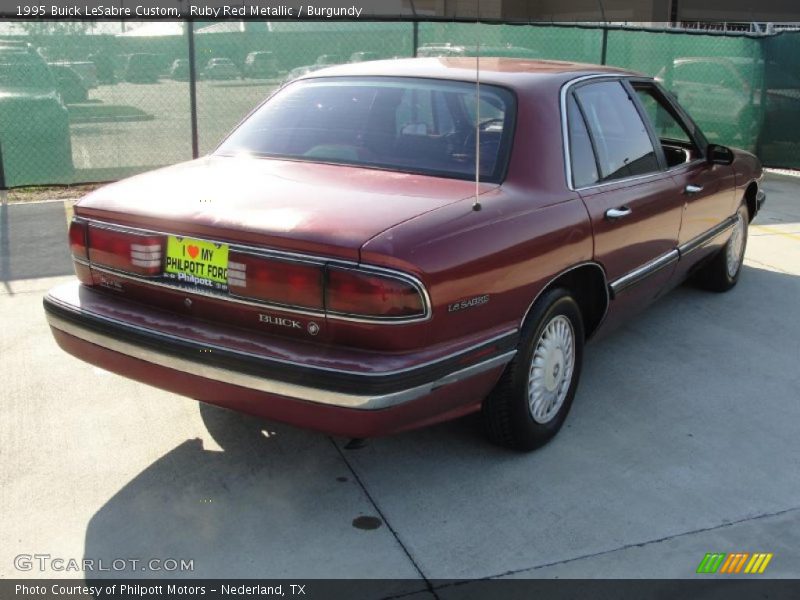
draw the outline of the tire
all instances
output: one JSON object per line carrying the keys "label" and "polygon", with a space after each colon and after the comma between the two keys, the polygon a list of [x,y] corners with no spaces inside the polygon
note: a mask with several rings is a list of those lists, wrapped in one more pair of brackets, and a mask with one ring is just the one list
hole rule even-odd
{"label": "tire", "polygon": [[[521,451],[530,451],[542,446],[555,436],[562,426],[571,407],[578,383],[583,359],[584,331],[582,316],[578,305],[566,289],[558,288],[546,292],[534,305],[523,327],[517,354],[509,364],[495,387],[483,403],[482,416],[487,437],[496,444]],[[532,403],[528,400],[530,390],[538,392]]]}
{"label": "tire", "polygon": [[748,237],[749,213],[744,203],[738,209],[736,223],[729,239],[725,245],[713,258],[709,263],[704,266],[694,275],[693,280],[697,285],[707,290],[717,292],[726,292],[735,286],[739,279]]}

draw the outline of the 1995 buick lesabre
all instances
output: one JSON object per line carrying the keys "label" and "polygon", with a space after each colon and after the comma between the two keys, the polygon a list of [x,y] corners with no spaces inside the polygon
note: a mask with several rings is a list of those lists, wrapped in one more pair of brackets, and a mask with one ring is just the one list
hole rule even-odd
{"label": "1995 buick lesabre", "polygon": [[748,227],[763,201],[761,164],[753,155],[711,144],[677,102],[651,78],[616,69],[568,63],[483,57],[477,84],[475,58],[428,58],[351,64],[315,72],[282,88],[251,114],[210,156],[127,179],[92,192],[77,204],[68,235],[78,281],[53,288],[43,300],[53,335],[62,349],[90,363],[140,381],[208,403],[335,434],[356,437],[385,435],[481,410],[490,439],[513,448],[532,449],[552,438],[563,424],[577,390],[585,342],[620,322],[689,276],[710,290],[725,291],[739,279]]}

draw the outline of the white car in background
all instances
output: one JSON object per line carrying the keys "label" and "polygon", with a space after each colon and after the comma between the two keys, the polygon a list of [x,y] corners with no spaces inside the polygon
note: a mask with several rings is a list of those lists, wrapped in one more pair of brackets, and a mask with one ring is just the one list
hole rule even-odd
{"label": "white car in background", "polygon": [[231,59],[222,57],[210,59],[202,72],[202,78],[209,80],[229,80],[241,78],[241,73]]}

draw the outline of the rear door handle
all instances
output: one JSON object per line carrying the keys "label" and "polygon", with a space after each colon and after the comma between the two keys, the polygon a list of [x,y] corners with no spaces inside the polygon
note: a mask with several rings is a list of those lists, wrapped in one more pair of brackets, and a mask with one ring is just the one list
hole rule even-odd
{"label": "rear door handle", "polygon": [[614,220],[622,218],[627,216],[631,214],[632,210],[625,206],[620,207],[608,209],[605,213],[606,218],[610,220]]}
{"label": "rear door handle", "polygon": [[695,194],[701,192],[703,189],[703,187],[690,184],[689,184],[685,186],[684,190],[686,194]]}

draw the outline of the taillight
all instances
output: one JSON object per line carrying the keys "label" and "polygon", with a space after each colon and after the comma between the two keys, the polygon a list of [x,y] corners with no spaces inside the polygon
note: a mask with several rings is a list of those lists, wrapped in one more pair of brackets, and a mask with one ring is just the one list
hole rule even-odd
{"label": "taillight", "polygon": [[313,264],[290,262],[238,252],[231,250],[229,254],[228,271],[228,286],[230,292],[238,295],[284,305],[315,309],[323,309],[323,272],[321,266]]}
{"label": "taillight", "polygon": [[86,221],[78,220],[73,218],[70,223],[69,230],[69,244],[71,253],[74,259],[73,263],[76,276],[83,283],[90,286],[94,284],[90,268],[85,263],[88,257],[87,250],[87,241],[88,227]]}
{"label": "taillight", "polygon": [[409,282],[392,277],[350,269],[329,267],[326,288],[326,308],[328,312],[348,315],[370,317],[411,317],[424,315],[425,311],[423,301],[419,290]]}
{"label": "taillight", "polygon": [[128,272],[145,275],[159,275],[162,270],[163,236],[157,235],[145,235],[109,229],[101,227],[89,226],[88,231],[88,252],[89,260],[94,264],[105,266]]}
{"label": "taillight", "polygon": [[[310,260],[287,259],[280,256],[257,253],[228,246],[227,281],[228,293],[234,296],[292,308],[312,310],[334,316],[373,319],[400,319],[425,317],[427,308],[423,288],[410,277],[376,268],[333,266]],[[91,267],[107,267],[121,272],[149,276],[163,275],[166,249],[166,235],[142,233],[74,220],[70,223],[69,236],[71,252],[76,259],[76,271],[82,282],[92,285]],[[89,265],[79,262],[88,258]]]}
{"label": "taillight", "polygon": [[73,257],[85,260],[88,258],[87,251],[87,244],[86,240],[87,236],[87,225],[85,221],[80,221],[73,218],[69,227],[69,238],[70,250]]}

